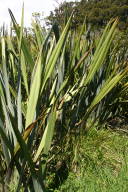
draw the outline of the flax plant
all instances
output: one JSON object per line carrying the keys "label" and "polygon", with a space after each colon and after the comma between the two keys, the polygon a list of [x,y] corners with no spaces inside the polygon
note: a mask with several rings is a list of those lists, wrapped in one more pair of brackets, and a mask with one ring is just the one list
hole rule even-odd
{"label": "flax plant", "polygon": [[[106,97],[118,84],[121,80],[125,78],[127,72],[126,67],[120,70],[116,70],[115,63],[112,64],[111,59],[107,60],[111,45],[116,33],[117,20],[109,22],[99,40],[98,45],[93,42],[89,44],[84,34],[86,33],[86,26],[84,22],[80,33],[73,32],[70,28],[73,13],[69,19],[63,30],[58,33],[59,28],[54,23],[50,31],[44,31],[38,23],[32,23],[34,34],[30,34],[32,37],[32,41],[26,37],[24,30],[24,12],[22,9],[22,17],[20,27],[17,23],[10,9],[9,11],[12,22],[15,35],[2,35],[0,45],[0,114],[0,145],[1,157],[4,162],[3,170],[6,172],[3,184],[7,191],[9,183],[17,179],[17,185],[15,191],[45,191],[45,185],[46,165],[48,161],[48,156],[55,133],[58,131],[61,138],[63,130],[69,131],[71,129],[83,129],[89,116],[93,114],[98,107],[104,102]],[[58,122],[60,130],[57,128]],[[125,89],[127,84],[122,87]]]}

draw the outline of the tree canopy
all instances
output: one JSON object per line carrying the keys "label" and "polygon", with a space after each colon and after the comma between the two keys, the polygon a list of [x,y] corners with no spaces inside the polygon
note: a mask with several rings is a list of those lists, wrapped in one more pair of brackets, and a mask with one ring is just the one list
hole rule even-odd
{"label": "tree canopy", "polygon": [[60,6],[50,13],[49,17],[47,17],[47,24],[51,24],[55,21],[59,22],[57,23],[61,25],[63,25],[64,24],[66,19],[71,13],[74,9],[74,15],[72,28],[73,27],[75,28],[82,24],[85,18],[86,18],[86,21],[95,27],[99,26],[103,26],[112,18],[119,17],[120,22],[119,24],[119,28],[122,30],[126,29],[128,26],[128,0],[80,0],[82,1],[77,2],[79,1],[72,2],[74,1],[68,2],[66,2],[66,1],[58,5]]}

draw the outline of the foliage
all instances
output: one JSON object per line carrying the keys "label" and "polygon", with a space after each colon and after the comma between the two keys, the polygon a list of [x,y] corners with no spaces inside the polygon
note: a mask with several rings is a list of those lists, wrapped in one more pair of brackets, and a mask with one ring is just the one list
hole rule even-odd
{"label": "foliage", "polygon": [[[55,23],[49,31],[41,28],[39,22],[33,22],[33,34],[27,34],[23,27],[24,19],[24,8],[22,11],[21,25],[18,25],[10,9],[9,11],[15,32],[8,35],[3,28],[3,34],[1,34],[0,49],[0,110],[1,114],[0,119],[0,157],[2,162],[1,171],[5,175],[1,179],[2,185],[5,191],[9,190],[10,185],[17,183],[15,191],[46,191],[46,184],[47,167],[49,164],[49,154],[54,144],[53,142],[63,141],[63,139],[70,139],[70,133],[74,132],[74,135],[78,135],[85,131],[87,120],[91,117],[92,121],[97,119],[102,121],[114,115],[112,108],[107,107],[110,101],[112,107],[116,103],[116,108],[115,115],[119,111],[123,113],[123,108],[118,107],[117,97],[114,92],[118,92],[123,98],[123,94],[127,94],[127,66],[123,55],[120,63],[120,53],[115,45],[118,20],[111,20],[107,25],[101,37],[97,36],[92,38],[88,38],[84,35],[86,32],[86,24],[83,22],[80,32],[72,31],[70,27],[73,16],[73,12],[61,32]],[[64,137],[68,134],[69,138]]]}
{"label": "foliage", "polygon": [[93,127],[88,133],[80,138],[80,136],[76,142],[77,144],[74,151],[74,157],[77,153],[77,159],[71,161],[71,167],[69,175],[67,179],[63,182],[59,188],[52,191],[61,192],[73,191],[75,192],[79,191],[80,192],[91,192],[95,191],[100,192],[104,192],[109,191],[113,192],[120,191],[118,192],[127,191],[128,184],[127,181],[128,168],[127,155],[128,143],[127,136],[118,134],[114,132],[103,129],[99,130]]}
{"label": "foliage", "polygon": [[62,26],[64,22],[65,14],[65,12],[68,17],[73,9],[75,13],[72,25],[73,28],[76,28],[82,24],[85,18],[85,16],[88,23],[90,23],[97,31],[97,27],[101,27],[105,25],[111,18],[119,17],[120,20],[119,27],[122,30],[126,29],[128,26],[127,27],[128,9],[128,1],[126,0],[121,0],[123,1],[117,0],[87,0],[80,0],[82,1],[78,1],[72,2],[74,1],[68,2],[64,1],[64,2],[59,4],[59,7],[54,10],[54,11],[50,13],[49,17],[47,19],[47,24],[52,24],[54,20],[55,21],[56,21]]}

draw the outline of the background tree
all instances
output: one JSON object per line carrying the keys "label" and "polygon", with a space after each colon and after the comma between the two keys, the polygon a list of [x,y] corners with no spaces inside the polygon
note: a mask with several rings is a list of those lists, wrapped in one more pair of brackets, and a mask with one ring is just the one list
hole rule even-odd
{"label": "background tree", "polygon": [[63,3],[59,4],[59,6],[53,11],[50,14],[47,18],[47,24],[50,25],[54,23],[55,21],[62,26],[65,22],[65,18],[69,17],[69,16],[74,9],[74,14],[72,27],[75,28],[79,27],[83,22],[86,16],[86,18],[87,22],[91,24],[93,27],[97,27],[98,26],[102,27],[112,18],[119,17],[120,20],[119,27],[122,30],[126,29],[128,26],[127,22],[128,20],[128,0],[121,0],[123,1],[117,0],[80,0],[82,1],[72,2],[73,1],[69,2],[64,1]]}

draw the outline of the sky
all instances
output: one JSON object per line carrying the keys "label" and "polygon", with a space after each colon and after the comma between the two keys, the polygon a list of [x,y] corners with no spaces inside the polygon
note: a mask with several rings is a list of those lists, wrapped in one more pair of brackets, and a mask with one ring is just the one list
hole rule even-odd
{"label": "sky", "polygon": [[21,11],[23,3],[24,1],[24,22],[26,27],[29,27],[31,24],[32,13],[35,12],[39,12],[44,14],[44,17],[48,15],[50,12],[51,11],[55,9],[58,5],[58,3],[63,2],[63,0],[23,0],[0,0],[0,27],[4,22],[7,25],[11,24],[10,23],[10,17],[8,12],[8,8],[10,8],[14,15],[17,21],[17,23],[20,23],[21,13]]}

